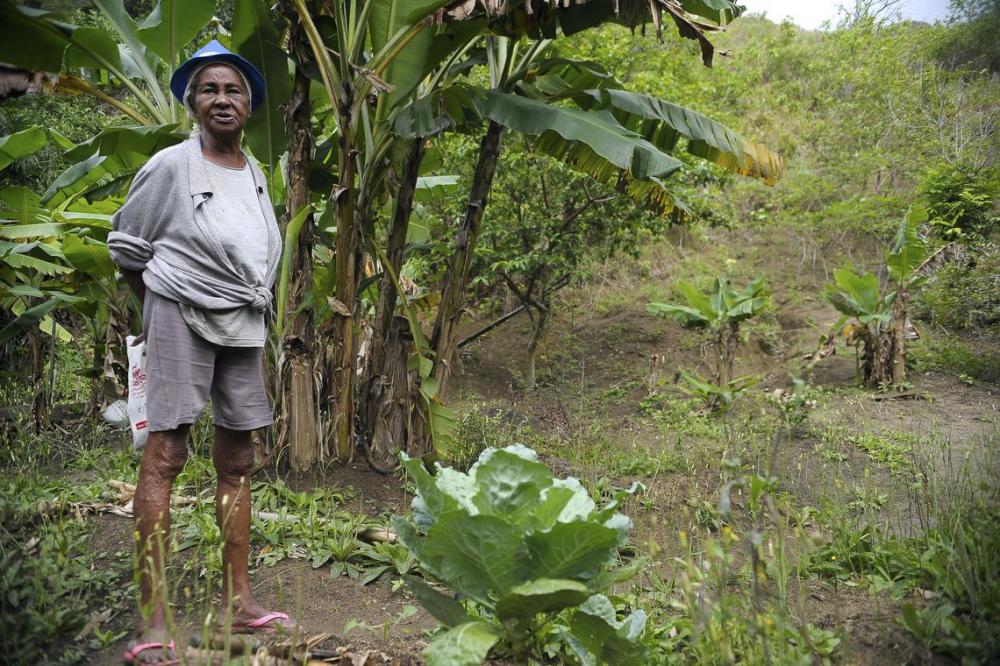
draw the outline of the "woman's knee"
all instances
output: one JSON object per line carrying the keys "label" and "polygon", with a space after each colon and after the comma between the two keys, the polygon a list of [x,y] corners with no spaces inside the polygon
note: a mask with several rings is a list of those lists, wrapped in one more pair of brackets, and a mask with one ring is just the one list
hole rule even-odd
{"label": "woman's knee", "polygon": [[249,433],[220,429],[217,435],[216,442],[213,452],[213,462],[220,480],[239,483],[241,479],[248,479],[253,469],[254,461],[254,450]]}
{"label": "woman's knee", "polygon": [[187,428],[180,428],[176,430],[150,433],[141,462],[141,473],[172,481],[180,474],[187,460],[187,449],[186,444]]}

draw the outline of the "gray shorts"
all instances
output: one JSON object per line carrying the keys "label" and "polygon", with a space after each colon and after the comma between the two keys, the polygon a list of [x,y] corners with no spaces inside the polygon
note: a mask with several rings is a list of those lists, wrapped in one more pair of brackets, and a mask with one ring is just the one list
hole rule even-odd
{"label": "gray shorts", "polygon": [[271,425],[273,421],[263,378],[263,347],[225,347],[214,344],[197,335],[186,323],[177,303],[146,289],[143,320],[147,343],[146,372],[148,377],[147,410],[150,431],[164,431],[195,423],[210,396],[213,404],[215,425],[234,430],[252,430]]}

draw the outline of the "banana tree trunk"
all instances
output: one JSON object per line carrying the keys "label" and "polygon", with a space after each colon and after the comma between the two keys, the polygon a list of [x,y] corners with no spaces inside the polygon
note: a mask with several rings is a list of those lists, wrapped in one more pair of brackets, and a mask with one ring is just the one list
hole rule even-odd
{"label": "banana tree trunk", "polygon": [[35,434],[39,433],[47,420],[47,406],[44,377],[44,352],[40,329],[36,326],[30,326],[27,331],[29,343],[32,381],[34,392],[32,410]]}
{"label": "banana tree trunk", "polygon": [[738,326],[731,323],[727,323],[720,328],[717,341],[719,357],[716,381],[720,387],[724,387],[733,379],[736,347],[738,342]]}
{"label": "banana tree trunk", "polygon": [[886,326],[879,326],[869,337],[864,349],[863,370],[865,384],[870,387],[883,387],[893,384],[894,328]]}
{"label": "banana tree trunk", "polygon": [[87,407],[87,411],[89,415],[96,418],[100,413],[106,401],[107,388],[106,383],[106,365],[108,357],[108,341],[111,324],[110,306],[106,304],[99,304],[95,315],[90,323],[93,331],[92,363],[90,373],[92,378],[91,387],[91,392]]}
{"label": "banana tree trunk", "polygon": [[411,408],[410,400],[411,396],[408,362],[413,343],[406,319],[402,317],[395,317],[391,319],[389,331],[382,355],[380,372],[365,385],[362,410],[364,427],[368,430],[365,451],[367,462],[376,470],[383,473],[391,473],[398,465],[398,455],[405,445]]}
{"label": "banana tree trunk", "polygon": [[897,293],[896,299],[893,306],[893,343],[891,376],[893,386],[900,386],[905,383],[907,378],[906,369],[906,324],[908,313],[908,292],[906,288],[901,286]]}
{"label": "banana tree trunk", "polygon": [[113,304],[108,307],[108,316],[104,350],[104,359],[102,379],[102,403],[98,409],[102,409],[115,400],[125,398],[127,394],[128,372],[127,347],[126,339],[129,334],[128,311],[124,301],[120,304]]}
{"label": "banana tree trunk", "polygon": [[[303,225],[295,242],[289,277],[285,314],[287,325],[282,342],[281,380],[278,398],[280,419],[279,444],[287,444],[289,465],[296,471],[307,470],[324,457],[317,429],[317,404],[315,384],[315,366],[318,356],[312,311],[297,311],[312,287],[313,222],[310,216]],[[282,222],[285,227],[295,214],[309,203],[308,170],[313,148],[309,91],[310,80],[301,67],[297,67],[291,97],[286,108],[286,131],[289,141],[286,183],[286,212]],[[292,30],[290,41],[292,45],[304,43],[305,39],[297,25]],[[300,59],[309,48],[298,48]]]}
{"label": "banana tree trunk", "polygon": [[[432,375],[439,383],[439,395],[444,393],[458,341],[457,337],[472,260],[480,231],[480,225],[487,202],[501,149],[503,126],[491,120],[481,143],[477,163],[474,173],[465,216],[455,239],[455,244],[436,317],[431,343],[435,353]],[[428,424],[419,414],[412,421],[411,441],[416,455],[427,455],[433,450],[433,441],[428,430]]]}
{"label": "banana tree trunk", "polygon": [[405,446],[406,424],[409,412],[407,372],[407,359],[412,346],[412,338],[405,318],[396,316],[398,296],[392,274],[398,275],[402,266],[407,232],[420,166],[425,150],[424,140],[418,139],[411,145],[397,188],[397,201],[389,229],[386,258],[392,270],[384,270],[380,285],[379,297],[373,328],[372,346],[362,383],[359,410],[368,460],[373,467],[384,472],[394,467],[395,455]]}
{"label": "banana tree trunk", "polygon": [[[354,145],[346,132],[339,135],[339,182],[331,192],[330,203],[336,207],[337,223],[335,249],[335,289],[336,299],[333,309],[334,320],[329,343],[326,400],[331,422],[332,449],[339,459],[349,461],[353,459],[354,429],[355,321],[358,275],[361,267],[360,228],[363,218],[358,214],[354,181],[356,175]],[[351,122],[347,119],[340,123],[341,128],[348,128]]]}

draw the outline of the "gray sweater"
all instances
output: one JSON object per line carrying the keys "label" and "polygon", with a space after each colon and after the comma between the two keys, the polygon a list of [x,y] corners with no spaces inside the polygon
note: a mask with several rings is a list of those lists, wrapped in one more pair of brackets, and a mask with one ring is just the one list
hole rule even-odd
{"label": "gray sweater", "polygon": [[203,223],[204,216],[194,214],[213,194],[201,149],[200,138],[196,135],[182,143],[165,149],[153,156],[137,173],[125,203],[113,217],[108,247],[112,260],[122,269],[142,271],[145,285],[154,292],[184,305],[207,310],[227,310],[250,305],[260,312],[269,312],[272,306],[272,289],[281,256],[281,238],[262,172],[249,158],[258,198],[268,229],[268,260],[263,282],[253,285],[236,269],[214,228]]}

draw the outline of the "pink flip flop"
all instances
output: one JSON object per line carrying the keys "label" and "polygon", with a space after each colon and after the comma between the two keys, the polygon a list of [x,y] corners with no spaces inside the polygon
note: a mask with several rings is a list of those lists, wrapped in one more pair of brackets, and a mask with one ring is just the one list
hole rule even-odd
{"label": "pink flip flop", "polygon": [[264,615],[249,622],[236,624],[235,622],[230,628],[230,631],[234,633],[272,633],[279,629],[286,629],[279,621],[282,620],[290,620],[289,616],[281,612],[272,612]]}
{"label": "pink flip flop", "polygon": [[171,654],[175,654],[175,645],[174,641],[170,641],[167,645],[161,642],[150,642],[138,644],[126,650],[123,656],[125,663],[130,664],[142,664],[146,663],[158,666],[173,666],[180,663],[180,660],[175,657],[170,659],[145,662],[138,659],[140,654],[148,650],[163,650],[165,647]]}

